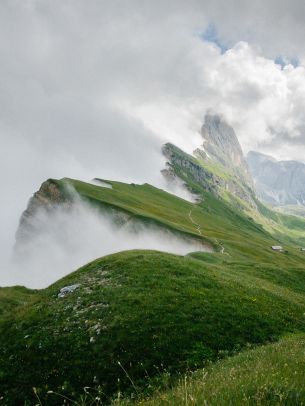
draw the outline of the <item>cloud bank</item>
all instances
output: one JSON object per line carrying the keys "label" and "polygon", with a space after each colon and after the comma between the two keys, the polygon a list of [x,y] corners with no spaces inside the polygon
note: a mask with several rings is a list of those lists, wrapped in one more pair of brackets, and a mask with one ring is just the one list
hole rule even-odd
{"label": "cloud bank", "polygon": [[[67,176],[87,180],[97,177],[138,182],[147,182],[163,187],[162,179],[159,172],[165,162],[159,152],[162,143],[170,141],[190,152],[202,141],[198,133],[206,111],[221,113],[234,126],[245,151],[253,148],[283,159],[304,159],[305,87],[304,2],[295,0],[291,1],[288,9],[286,1],[230,1],[168,0],[151,2],[146,0],[115,1],[25,0],[3,0],[0,5],[0,141],[1,183],[0,220],[1,224],[0,243],[2,258],[6,257],[13,243],[19,217],[30,196],[46,178]],[[212,37],[209,29],[212,25],[214,32]]]}
{"label": "cloud bank", "polygon": [[101,213],[76,197],[71,209],[60,206],[54,208],[51,212],[40,208],[31,219],[31,226],[36,231],[27,239],[19,240],[15,254],[9,266],[9,272],[1,276],[1,282],[6,285],[20,284],[33,288],[44,288],[83,265],[99,257],[125,250],[137,248],[142,249],[152,249],[182,255],[195,251],[212,251],[210,247],[206,247],[196,239],[186,239],[165,229],[151,225],[144,225],[129,218],[124,214],[116,212]]}

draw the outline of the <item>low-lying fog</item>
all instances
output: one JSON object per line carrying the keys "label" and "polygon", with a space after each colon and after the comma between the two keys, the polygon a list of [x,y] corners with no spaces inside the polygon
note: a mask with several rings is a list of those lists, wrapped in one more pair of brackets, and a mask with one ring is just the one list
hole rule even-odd
{"label": "low-lying fog", "polygon": [[125,216],[118,214],[103,214],[99,211],[90,207],[85,203],[79,200],[69,209],[58,207],[51,213],[42,209],[31,219],[31,226],[35,229],[34,233],[29,232],[28,237],[18,244],[17,248],[18,255],[14,256],[9,266],[1,275],[0,285],[7,285],[21,284],[33,288],[43,288],[90,261],[102,256],[124,250],[133,249],[154,249],[182,255],[197,250],[207,251],[210,249],[195,240],[187,240],[164,229],[136,224]]}

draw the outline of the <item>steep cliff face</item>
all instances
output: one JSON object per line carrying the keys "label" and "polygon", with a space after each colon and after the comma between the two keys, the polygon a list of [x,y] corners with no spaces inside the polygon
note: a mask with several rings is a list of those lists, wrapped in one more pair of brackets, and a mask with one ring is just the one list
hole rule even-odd
{"label": "steep cliff face", "polygon": [[189,181],[197,184],[208,192],[217,197],[223,198],[227,193],[239,199],[253,208],[256,208],[255,195],[251,187],[246,183],[231,173],[229,174],[224,171],[219,170],[219,168],[207,165],[199,158],[187,154],[172,144],[165,144],[163,147],[163,154],[168,159],[167,168],[162,171],[163,175],[170,179],[180,178],[185,181],[186,187],[189,187]]}
{"label": "steep cliff face", "polygon": [[[211,172],[207,170],[202,166],[199,163],[193,156],[189,155],[174,145],[169,143],[168,143],[163,146],[162,150],[163,154],[168,160],[167,164],[167,168],[162,171],[163,175],[169,180],[176,181],[176,179],[181,177],[190,178],[201,185],[205,189],[210,192],[216,195],[217,194],[216,185],[223,182],[215,175]],[[187,183],[185,187],[188,187]]]}
{"label": "steep cliff face", "polygon": [[187,154],[178,148],[171,144],[165,144],[163,148],[163,153],[167,160],[167,168],[162,172],[166,177],[172,179],[176,176],[185,180],[189,179],[198,184],[206,190],[218,197],[224,197],[228,194],[243,201],[252,208],[256,208],[255,194],[253,188],[253,182],[240,145],[233,129],[218,116],[207,115],[202,130],[202,134],[204,141],[203,146],[196,149],[192,155]]}
{"label": "steep cliff face", "polygon": [[[56,206],[60,204],[63,207],[70,207],[72,203],[72,195],[69,191],[59,187],[55,181],[49,179],[49,180],[43,182],[40,188],[30,199],[26,209],[22,214],[20,220],[18,229],[16,233],[16,248],[21,243],[37,232],[38,232],[40,227],[38,219],[36,215],[39,210],[50,211]],[[32,221],[34,217],[36,221]]]}
{"label": "steep cliff face", "polygon": [[275,206],[284,205],[300,205],[305,206],[305,164],[295,161],[277,161],[272,157],[256,152],[252,151],[248,153],[247,160],[254,180],[257,193],[261,199]]}
{"label": "steep cliff face", "polygon": [[243,154],[242,149],[233,128],[226,123],[219,115],[205,115],[205,121],[201,129],[201,133],[203,138],[203,146],[194,152],[207,160],[213,160],[228,170],[233,171],[235,175],[240,177],[252,187],[252,180],[249,169]]}

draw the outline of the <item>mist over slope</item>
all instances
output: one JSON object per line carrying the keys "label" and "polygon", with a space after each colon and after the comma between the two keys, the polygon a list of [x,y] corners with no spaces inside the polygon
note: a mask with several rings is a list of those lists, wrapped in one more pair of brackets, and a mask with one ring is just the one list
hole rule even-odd
{"label": "mist over slope", "polygon": [[[156,249],[183,255],[195,250],[212,251],[211,241],[218,242],[216,226],[206,233],[206,224],[198,222],[194,213],[203,208],[207,212],[214,211],[218,201],[234,210],[238,210],[273,234],[290,234],[289,227],[295,228],[294,237],[299,235],[298,224],[294,225],[289,219],[268,211],[258,202],[253,189],[253,182],[239,142],[232,127],[228,125],[222,117],[207,115],[202,129],[203,145],[194,151],[194,155],[190,155],[171,144],[166,144],[162,149],[167,162],[166,168],[162,170],[162,181],[167,190],[178,190],[180,196],[192,198],[187,202],[149,185],[123,184],[95,179],[91,184],[69,179],[46,181],[30,200],[27,208],[22,215],[18,232],[12,271],[2,277],[4,284],[22,283],[30,287],[44,287],[90,260],[100,256],[128,249]],[[167,227],[175,225],[175,218],[171,218],[170,224],[164,222],[163,215],[171,212],[171,203],[177,204],[177,215],[192,225],[201,242],[180,232],[190,231],[180,227],[178,232]],[[156,224],[150,222],[162,208],[164,212]],[[210,203],[206,193],[213,195],[217,199]],[[227,207],[221,216],[226,216]]]}
{"label": "mist over slope", "polygon": [[128,216],[115,210],[103,212],[76,197],[68,209],[59,205],[50,210],[42,207],[35,211],[30,220],[31,230],[26,231],[23,226],[24,235],[18,237],[16,250],[8,274],[2,274],[0,284],[11,285],[21,284],[31,288],[44,288],[86,263],[98,257],[117,252],[136,248],[141,249],[151,249],[183,255],[193,251],[210,251],[209,247],[206,247],[198,241],[185,238],[163,228],[143,224],[139,221],[130,222]]}
{"label": "mist over slope", "polygon": [[298,162],[304,160],[305,132],[305,2],[301,0],[187,0],[89,0],[0,0],[0,404],[6,406],[110,405],[199,406],[305,406],[305,165]]}
{"label": "mist over slope", "polygon": [[[235,131],[218,116],[207,118],[211,125],[204,137],[210,142],[192,156],[169,142],[162,148],[168,164],[162,172],[164,179],[185,188],[186,193],[196,197],[195,201],[188,201],[148,184],[130,184],[97,178],[89,183],[69,178],[46,180],[34,194],[22,215],[16,236],[15,267],[10,269],[12,276],[32,287],[42,287],[55,282],[45,289],[35,291],[19,288],[0,289],[0,301],[11,300],[0,319],[0,387],[6,400],[16,404],[24,400],[32,401],[36,392],[43,401],[57,404],[56,396],[67,396],[74,401],[81,399],[83,386],[91,388],[109,405],[118,392],[132,397],[147,394],[164,373],[174,380],[181,374],[255,345],[275,341],[291,332],[304,332],[305,291],[304,254],[300,247],[305,246],[305,220],[272,211],[257,200]],[[116,254],[96,259],[74,272],[70,271],[86,261],[112,252]],[[272,250],[273,245],[284,246],[280,251]]]}
{"label": "mist over slope", "polygon": [[[302,22],[293,20],[295,15],[303,15],[296,2],[287,11],[283,2],[277,3],[276,12],[277,19],[290,27],[284,33],[272,24],[274,16],[273,2],[262,3],[253,8],[250,20],[246,7],[232,7],[224,1],[210,3],[193,0],[188,4],[181,1],[145,3],[139,1],[107,3],[94,2],[89,9],[83,1],[75,2],[45,1],[42,6],[39,1],[14,2],[3,0],[0,6],[0,28],[2,40],[0,50],[2,80],[0,130],[1,147],[0,151],[1,167],[0,178],[3,191],[0,202],[0,253],[2,262],[6,263],[12,248],[20,214],[24,210],[29,196],[47,178],[60,178],[67,176],[88,181],[96,176],[128,182],[148,182],[162,188],[154,168],[163,166],[160,148],[164,142],[170,142],[189,153],[200,144],[199,130],[205,112],[220,112],[235,129],[245,150],[252,149],[274,150],[277,156],[296,158],[302,156],[304,112],[301,107],[304,99],[304,68],[301,62],[304,48],[300,33],[303,29]],[[224,10],[229,19],[222,16],[219,10]],[[261,20],[266,31],[256,22]],[[300,62],[294,64],[297,53]],[[278,14],[285,9],[284,17]],[[286,40],[292,38],[293,46]],[[281,54],[281,63],[276,59]]]}

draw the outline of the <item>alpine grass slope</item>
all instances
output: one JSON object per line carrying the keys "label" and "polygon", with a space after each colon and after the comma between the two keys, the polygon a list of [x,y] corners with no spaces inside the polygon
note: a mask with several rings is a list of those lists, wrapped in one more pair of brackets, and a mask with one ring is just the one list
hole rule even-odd
{"label": "alpine grass slope", "polygon": [[[76,196],[104,213],[120,212],[122,220],[166,229],[184,238],[195,239],[209,248],[211,252],[194,252],[184,256],[146,250],[124,251],[95,260],[43,290],[30,290],[20,287],[0,288],[1,311],[0,316],[0,393],[4,404],[62,404],[65,396],[73,404],[102,404],[192,405],[254,405],[303,404],[305,400],[304,385],[305,284],[304,253],[301,249],[305,244],[305,220],[273,211],[257,200],[245,162],[241,160],[239,148],[232,150],[229,158],[224,161],[221,145],[223,127],[229,141],[235,134],[217,119],[208,118],[210,127],[215,124],[201,150],[190,156],[169,143],[163,148],[168,163],[164,174],[168,180],[178,177],[197,200],[192,203],[147,184],[139,185],[103,180],[113,187],[95,185],[71,179],[47,180],[34,196],[22,218],[17,236],[17,246],[36,232],[30,225],[36,210],[42,206],[51,212],[56,205],[64,205],[69,210]],[[63,297],[58,296],[61,289],[68,286],[74,287]],[[284,252],[276,252],[270,248],[275,245],[284,246]],[[217,127],[217,144],[211,139]]]}

